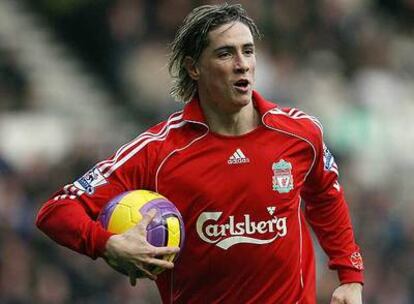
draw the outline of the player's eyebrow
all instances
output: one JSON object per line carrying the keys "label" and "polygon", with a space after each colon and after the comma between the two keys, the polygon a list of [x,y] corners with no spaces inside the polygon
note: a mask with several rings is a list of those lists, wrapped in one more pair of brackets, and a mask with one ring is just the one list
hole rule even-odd
{"label": "player's eyebrow", "polygon": [[[227,51],[235,49],[237,47],[234,45],[223,45],[225,46],[221,46],[215,49],[214,50],[215,53],[217,53],[221,51]],[[252,47],[253,49],[255,45],[252,43],[247,43],[242,46],[244,48],[242,49]]]}

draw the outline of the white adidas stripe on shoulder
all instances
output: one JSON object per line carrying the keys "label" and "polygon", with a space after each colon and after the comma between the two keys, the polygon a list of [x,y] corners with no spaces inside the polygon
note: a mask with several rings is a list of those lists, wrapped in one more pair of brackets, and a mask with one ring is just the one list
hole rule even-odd
{"label": "white adidas stripe on shoulder", "polygon": [[156,133],[148,132],[144,132],[137,137],[135,139],[119,148],[115,154],[112,158],[98,163],[96,166],[100,172],[104,174],[104,177],[108,177],[114,170],[124,163],[134,155],[138,152],[150,142],[155,141],[160,141],[164,140],[167,136],[170,130],[183,126],[187,122],[182,120],[182,111],[172,114],[162,128]]}
{"label": "white adidas stripe on shoulder", "polygon": [[62,195],[58,195],[53,198],[56,201],[65,199],[69,199],[73,200],[77,198],[77,196],[76,195],[72,195],[64,194]]}
{"label": "white adidas stripe on shoulder", "polygon": [[[141,134],[133,140],[119,148],[113,157],[110,159],[99,162],[95,167],[102,173],[105,178],[109,177],[113,171],[114,171],[127,161],[134,155],[144,148],[147,144],[153,141],[160,141],[165,140],[170,130],[173,129],[178,128],[186,124],[186,121],[182,120],[182,111],[172,114],[164,125],[157,133],[145,132]],[[61,194],[54,197],[55,201],[63,199],[74,199],[85,193],[85,192],[75,186],[74,183],[64,185],[63,190],[64,194]]]}
{"label": "white adidas stripe on shoulder", "polygon": [[323,132],[323,127],[319,120],[315,117],[307,114],[299,110],[292,108],[290,112],[293,110],[295,110],[291,116],[292,118],[297,119],[306,118],[312,120]]}
{"label": "white adidas stripe on shoulder", "polygon": [[308,119],[312,121],[321,131],[322,135],[323,133],[323,127],[319,120],[316,117],[312,116],[309,115],[295,108],[291,108],[288,112],[283,111],[279,109],[276,108],[271,110],[270,109],[269,113],[288,116],[294,119]]}
{"label": "white adidas stripe on shoulder", "polygon": [[164,133],[168,126],[170,124],[182,119],[182,111],[174,113],[169,117],[169,118],[166,123],[163,127],[158,133],[146,132],[141,133],[140,135],[133,140],[120,147],[115,154],[111,159],[105,160],[97,164],[97,166],[102,173],[106,168],[107,168],[113,165],[121,156],[124,153],[129,149],[136,145],[136,144],[142,140],[151,136],[158,136]]}
{"label": "white adidas stripe on shoulder", "polygon": [[75,184],[72,183],[70,184],[68,184],[63,187],[63,192],[66,194],[55,196],[57,197],[64,198],[68,196],[73,197],[71,196],[77,197],[75,196],[80,196],[85,192],[73,185]]}
{"label": "white adidas stripe on shoulder", "polygon": [[281,115],[290,116],[289,114],[277,108],[273,108],[275,109],[271,109],[269,112],[269,113],[274,114]]}
{"label": "white adidas stripe on shoulder", "polygon": [[103,173],[104,177],[106,178],[111,175],[113,171],[114,171],[122,165],[137,153],[141,150],[149,143],[155,141],[162,141],[166,139],[168,134],[170,130],[182,127],[183,126],[187,123],[186,121],[182,121],[174,124],[169,124],[164,133],[158,136],[155,136],[149,137],[145,139],[137,146],[131,151],[122,158],[121,158],[114,163],[105,173]]}
{"label": "white adidas stripe on shoulder", "polygon": [[288,115],[294,117],[296,113],[297,114],[299,112],[301,112],[295,108],[291,108],[288,113]]}

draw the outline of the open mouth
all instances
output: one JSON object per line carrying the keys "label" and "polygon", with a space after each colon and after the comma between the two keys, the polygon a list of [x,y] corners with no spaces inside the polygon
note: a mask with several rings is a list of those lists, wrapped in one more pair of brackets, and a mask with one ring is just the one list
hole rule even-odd
{"label": "open mouth", "polygon": [[246,91],[247,90],[249,85],[249,81],[246,79],[241,79],[237,81],[234,84],[235,88],[242,91]]}

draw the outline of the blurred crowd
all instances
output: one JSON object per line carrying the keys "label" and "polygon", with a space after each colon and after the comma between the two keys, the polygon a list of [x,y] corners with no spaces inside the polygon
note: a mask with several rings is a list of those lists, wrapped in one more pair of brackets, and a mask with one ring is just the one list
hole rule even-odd
{"label": "blurred crowd", "polygon": [[[410,192],[414,185],[411,173],[414,168],[414,124],[411,116],[414,112],[414,0],[275,0],[239,1],[256,21],[265,36],[258,44],[257,90],[265,97],[282,105],[295,106],[319,118],[324,125],[326,142],[336,157],[341,172],[340,181],[345,189],[355,229],[356,238],[362,249],[366,267],[366,282],[364,290],[364,304],[414,304],[414,200]],[[58,156],[52,159],[29,150],[15,152],[26,157],[22,163],[10,156],[6,146],[14,140],[7,137],[7,122],[35,110],[35,84],[16,58],[16,51],[0,44],[0,303],[159,303],[159,297],[152,282],[143,279],[135,288],[129,287],[127,278],[114,272],[100,259],[94,262],[55,244],[34,228],[34,218],[41,204],[59,188],[78,177],[99,160],[111,154],[119,145],[120,138],[127,138],[163,119],[172,111],[180,107],[168,94],[170,82],[167,69],[168,44],[185,15],[195,6],[219,1],[116,0],[110,1],[75,0],[59,1],[47,0],[39,1],[19,0],[33,13],[39,16],[56,35],[106,87],[115,105],[122,109],[113,114],[123,134],[112,133],[113,137],[100,142],[98,132],[91,136],[71,136]],[[323,252],[318,248],[318,303],[329,303],[329,298],[338,281],[335,272],[328,270]],[[51,134],[47,141],[58,140]]]}

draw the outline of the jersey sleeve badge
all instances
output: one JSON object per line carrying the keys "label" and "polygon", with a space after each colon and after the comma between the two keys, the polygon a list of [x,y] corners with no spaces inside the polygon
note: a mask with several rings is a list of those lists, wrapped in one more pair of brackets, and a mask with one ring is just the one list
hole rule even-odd
{"label": "jersey sleeve badge", "polygon": [[94,168],[90,170],[77,180],[74,182],[74,186],[80,190],[87,193],[88,195],[92,195],[95,191],[95,188],[103,185],[107,183],[106,179],[105,178],[98,168],[94,167],[96,168]]}
{"label": "jersey sleeve badge", "polygon": [[339,175],[338,168],[333,155],[329,150],[325,144],[324,142],[323,147],[323,156],[324,168],[326,171],[330,171],[336,173],[334,174]]}

